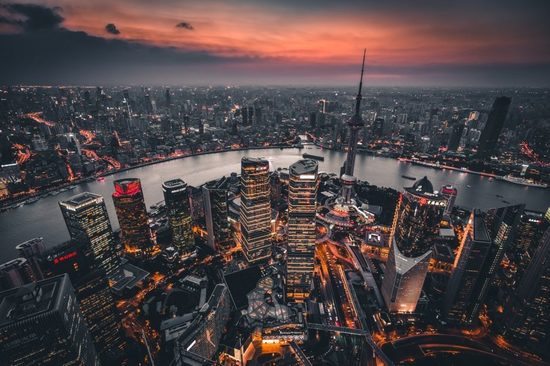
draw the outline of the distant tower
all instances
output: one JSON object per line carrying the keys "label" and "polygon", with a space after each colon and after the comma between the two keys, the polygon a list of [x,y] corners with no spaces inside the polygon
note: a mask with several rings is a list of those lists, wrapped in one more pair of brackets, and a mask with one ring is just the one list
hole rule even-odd
{"label": "distant tower", "polygon": [[269,168],[269,161],[259,158],[253,158],[243,157],[241,161],[241,196],[240,219],[239,217],[241,236],[240,240],[242,249],[249,263],[254,263],[271,257],[271,247],[272,243],[271,239],[271,212],[270,191]]}
{"label": "distant tower", "polygon": [[312,281],[314,266],[314,257],[316,238],[316,226],[315,222],[316,210],[316,201],[318,182],[318,163],[310,159],[304,159],[292,164],[289,169],[288,217],[288,244],[286,292],[288,299],[300,302],[307,298]]}
{"label": "distant tower", "polygon": [[465,229],[465,231],[454,262],[452,274],[448,284],[444,299],[443,314],[448,321],[456,323],[468,322],[470,318],[471,308],[474,304],[473,298],[475,294],[474,290],[478,281],[482,280],[481,275],[481,271],[492,243],[492,241],[484,221],[482,213],[478,210],[474,210]]}
{"label": "distant tower", "polygon": [[194,235],[192,229],[192,221],[190,209],[190,200],[187,185],[182,179],[173,179],[163,183],[162,187],[166,206],[168,213],[169,223],[172,234],[172,245],[182,254],[190,254],[194,249]]}
{"label": "distant tower", "polygon": [[0,293],[0,355],[2,355],[2,364],[15,366],[38,365],[72,365],[95,366],[100,365],[91,336],[75,296],[71,282],[66,274],[57,276]]}
{"label": "distant tower", "polygon": [[114,181],[115,191],[112,196],[121,232],[121,241],[124,247],[126,254],[139,258],[150,258],[156,254],[157,250],[152,241],[151,231],[148,222],[148,217],[145,204],[140,180],[136,178],[128,178]]}
{"label": "distant tower", "polygon": [[1,264],[0,265],[0,291],[18,287],[36,281],[37,279],[29,262],[26,258],[17,258]]}
{"label": "distant tower", "polygon": [[66,200],[59,203],[67,228],[72,239],[82,241],[89,243],[98,266],[104,270],[108,277],[113,277],[119,272],[120,264],[120,259],[116,251],[113,233],[108,214],[103,197],[92,193],[86,192],[74,196]]}
{"label": "distant tower", "polygon": [[35,276],[37,280],[44,279],[38,258],[46,249],[46,248],[43,242],[43,237],[38,238],[34,238],[19,244],[16,246],[16,250],[19,252],[20,256],[26,259],[31,267]]}
{"label": "distant tower", "polygon": [[483,159],[489,157],[495,153],[499,136],[501,132],[512,100],[508,97],[503,96],[495,99],[484,128],[479,139],[477,152],[476,156]]}
{"label": "distant tower", "polygon": [[456,188],[451,185],[445,185],[447,186],[443,186],[441,190],[441,194],[447,199],[447,204],[445,208],[444,214],[449,215],[452,213],[453,208],[454,208],[457,195],[458,192]]}

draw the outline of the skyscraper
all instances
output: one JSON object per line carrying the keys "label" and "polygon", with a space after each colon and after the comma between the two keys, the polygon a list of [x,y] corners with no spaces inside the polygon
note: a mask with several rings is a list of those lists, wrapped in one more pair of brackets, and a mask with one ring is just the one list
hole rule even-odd
{"label": "skyscraper", "polygon": [[37,280],[44,279],[38,259],[41,254],[46,250],[46,248],[43,242],[43,238],[40,237],[31,239],[17,245],[15,249],[19,252],[20,256],[26,259],[31,267],[35,276]]}
{"label": "skyscraper", "polygon": [[465,125],[464,123],[459,121],[452,128],[450,137],[447,145],[447,149],[450,151],[457,151],[458,147],[460,146],[460,142],[464,129]]}
{"label": "skyscraper", "polygon": [[104,199],[99,195],[87,192],[73,196],[67,200],[59,202],[59,203],[67,228],[72,239],[78,241],[84,241],[88,242],[92,251],[99,268],[103,269],[108,277],[112,277],[118,273],[120,265],[120,259],[116,251],[113,233]]}
{"label": "skyscraper", "polygon": [[178,250],[180,254],[190,254],[194,249],[194,237],[192,229],[192,223],[189,194],[186,183],[180,179],[173,179],[163,183],[162,187],[166,206],[168,214],[169,223],[172,235],[172,245]]}
{"label": "skyscraper", "polygon": [[446,185],[441,188],[441,193],[444,198],[446,198],[447,202],[444,212],[444,214],[449,215],[451,214],[454,207],[458,191],[457,190],[454,186],[450,185]]}
{"label": "skyscraper", "polygon": [[509,299],[504,308],[504,324],[503,335],[510,342],[531,352],[537,353],[545,357],[550,356],[550,231],[549,227],[541,239],[528,267],[521,280],[514,295]]}
{"label": "skyscraper", "polygon": [[495,153],[499,136],[501,132],[512,100],[508,97],[502,96],[495,99],[490,112],[485,126],[478,141],[478,147],[476,156],[483,159],[489,157]]}
{"label": "skyscraper", "polygon": [[318,182],[318,163],[310,159],[304,159],[292,164],[289,169],[288,217],[288,244],[286,290],[287,298],[296,301],[303,301],[309,294],[309,290],[311,286],[314,266],[314,257],[316,238],[316,226],[315,222],[316,210],[316,201]]}
{"label": "skyscraper", "polygon": [[428,251],[417,257],[411,258],[402,254],[394,242],[391,247],[381,288],[381,292],[387,308],[389,312],[396,313],[413,313],[416,308],[428,270],[429,262],[432,252]]}
{"label": "skyscraper", "polygon": [[442,195],[434,191],[432,184],[426,176],[414,183],[412,187],[405,188],[402,197],[401,205],[396,208],[399,212],[398,218],[395,229],[395,241],[401,253],[407,256],[414,257],[423,254],[431,248],[430,236],[436,234],[444,211],[448,203],[446,198]]}
{"label": "skyscraper", "polygon": [[41,365],[69,365],[98,366],[99,362],[92,340],[69,279],[67,275],[63,274],[0,293],[0,352],[2,364],[16,366]]}
{"label": "skyscraper", "polygon": [[472,299],[475,295],[474,290],[478,281],[484,280],[481,277],[481,271],[492,243],[491,239],[483,218],[482,213],[478,210],[474,210],[465,229],[463,237],[454,262],[452,274],[448,284],[444,299],[443,314],[447,321],[458,323],[471,321],[472,306],[476,303]]}
{"label": "skyscraper", "polygon": [[37,279],[30,264],[26,258],[17,258],[1,264],[0,265],[0,291],[9,289],[19,287],[37,280]]}
{"label": "skyscraper", "polygon": [[127,254],[139,258],[150,258],[159,253],[158,249],[153,243],[150,228],[148,222],[148,217],[145,204],[140,180],[136,178],[128,178],[126,179],[116,180],[114,183],[115,191],[112,196],[121,232],[121,241]]}
{"label": "skyscraper", "polygon": [[81,242],[72,240],[47,250],[43,255],[42,262],[43,273],[47,277],[56,276],[65,273],[69,275],[70,280],[73,285],[80,308],[85,318],[96,349],[99,356],[104,359],[109,352],[117,352],[124,347],[121,331],[121,322],[109,285],[105,271],[96,262],[89,243],[85,241]]}
{"label": "skyscraper", "polygon": [[210,248],[217,250],[219,246],[230,238],[230,232],[228,220],[228,210],[227,199],[228,191],[226,187],[227,180],[224,176],[222,179],[210,182],[203,186],[203,195],[204,201],[207,232],[207,241]]}
{"label": "skyscraper", "polygon": [[272,235],[271,230],[271,213],[269,171],[269,162],[264,159],[243,157],[241,161],[241,202],[239,222],[240,222],[240,242],[245,256],[250,263],[254,263],[262,260],[267,259],[271,256]]}

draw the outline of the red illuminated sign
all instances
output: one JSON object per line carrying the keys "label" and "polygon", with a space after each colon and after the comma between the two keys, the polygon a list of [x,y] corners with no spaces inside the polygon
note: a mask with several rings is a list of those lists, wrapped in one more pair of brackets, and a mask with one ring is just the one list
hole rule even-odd
{"label": "red illuminated sign", "polygon": [[137,181],[133,181],[126,183],[126,182],[121,184],[119,183],[115,183],[115,189],[114,196],[118,197],[121,196],[131,196],[136,194],[140,192],[141,188],[140,181],[136,180]]}
{"label": "red illuminated sign", "polygon": [[75,251],[74,251],[55,258],[53,261],[53,263],[57,265],[58,264],[66,261],[77,256],[77,252]]}

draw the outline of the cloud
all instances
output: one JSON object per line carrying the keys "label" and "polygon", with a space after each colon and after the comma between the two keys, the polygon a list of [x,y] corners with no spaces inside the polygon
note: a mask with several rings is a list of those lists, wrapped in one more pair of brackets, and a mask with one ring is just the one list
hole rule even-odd
{"label": "cloud", "polygon": [[175,27],[189,30],[194,30],[194,28],[190,23],[183,21],[175,25],[177,26]]}
{"label": "cloud", "polygon": [[105,26],[105,31],[110,34],[117,35],[118,35],[121,33],[117,28],[115,24],[111,23],[110,23]]}
{"label": "cloud", "polygon": [[59,13],[62,9],[59,7],[50,8],[39,5],[31,4],[5,4],[0,6],[0,24],[6,24],[18,26],[25,31],[40,31],[60,28],[59,27],[64,20],[64,19]]}

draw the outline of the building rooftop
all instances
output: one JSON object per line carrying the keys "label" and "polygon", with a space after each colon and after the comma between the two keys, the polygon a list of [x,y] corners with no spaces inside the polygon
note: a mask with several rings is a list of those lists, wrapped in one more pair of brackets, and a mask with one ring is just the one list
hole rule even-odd
{"label": "building rooftop", "polygon": [[[303,159],[296,162],[289,167],[290,173],[294,175],[313,175],[317,173],[318,169],[318,164],[315,160],[309,159]],[[315,177],[310,178],[314,179]]]}
{"label": "building rooftop", "polygon": [[79,208],[90,204],[102,202],[103,201],[103,197],[99,195],[89,192],[84,192],[73,196],[66,200],[60,202],[59,204],[66,207],[75,208]]}
{"label": "building rooftop", "polygon": [[480,210],[475,210],[474,213],[473,231],[474,241],[482,241],[486,242],[491,241],[491,238],[482,214]]}
{"label": "building rooftop", "polygon": [[56,276],[37,282],[29,284],[0,293],[0,327],[48,312],[58,307],[61,299],[59,295],[63,293],[66,286],[70,286],[69,278],[67,274]]}
{"label": "building rooftop", "polygon": [[163,188],[173,189],[176,188],[185,188],[188,186],[187,185],[182,179],[176,178],[178,179],[174,179],[166,181],[162,184]]}
{"label": "building rooftop", "polygon": [[396,266],[397,273],[401,274],[405,274],[413,268],[419,263],[427,259],[432,255],[432,251],[430,250],[423,254],[417,257],[411,258],[407,257],[400,252],[395,243],[394,244],[394,251]]}

